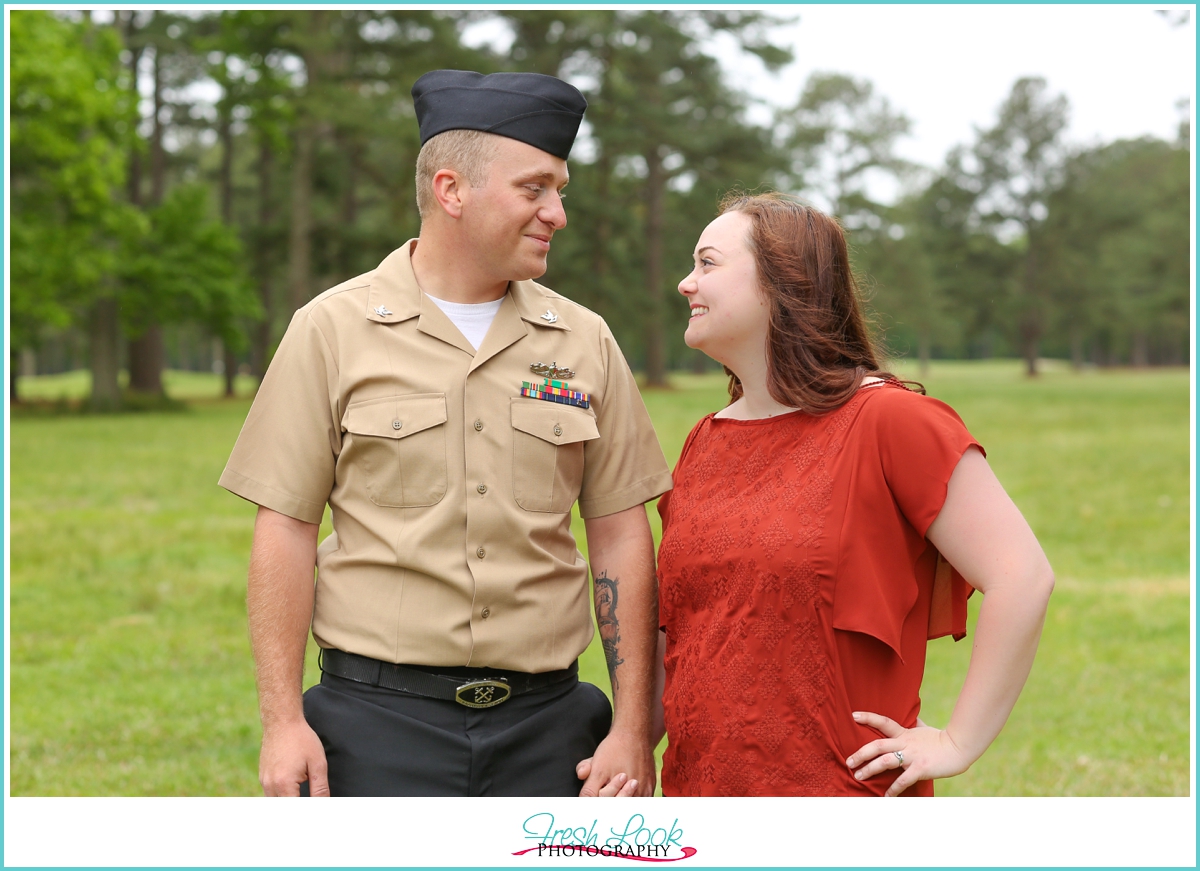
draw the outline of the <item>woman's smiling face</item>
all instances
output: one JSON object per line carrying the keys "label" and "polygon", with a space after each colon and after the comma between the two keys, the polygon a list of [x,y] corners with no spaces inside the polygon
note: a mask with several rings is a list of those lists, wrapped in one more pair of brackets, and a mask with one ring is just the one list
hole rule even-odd
{"label": "woman's smiling face", "polygon": [[686,345],[700,350],[724,365],[749,353],[765,354],[769,307],[759,288],[755,257],[749,245],[751,219],[741,212],[731,211],[718,217],[705,228],[697,244],[694,255],[694,269],[679,283],[678,290],[689,302],[691,317],[684,337]]}

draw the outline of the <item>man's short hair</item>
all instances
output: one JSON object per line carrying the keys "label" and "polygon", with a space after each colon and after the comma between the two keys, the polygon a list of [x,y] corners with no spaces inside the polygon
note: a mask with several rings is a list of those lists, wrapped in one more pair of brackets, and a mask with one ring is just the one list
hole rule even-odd
{"label": "man's short hair", "polygon": [[432,187],[433,178],[437,172],[443,169],[450,169],[460,173],[472,188],[486,187],[490,166],[496,151],[495,140],[500,137],[496,134],[466,129],[453,129],[438,134],[429,139],[420,150],[416,163],[416,198],[419,213],[422,219],[427,218],[437,206]]}

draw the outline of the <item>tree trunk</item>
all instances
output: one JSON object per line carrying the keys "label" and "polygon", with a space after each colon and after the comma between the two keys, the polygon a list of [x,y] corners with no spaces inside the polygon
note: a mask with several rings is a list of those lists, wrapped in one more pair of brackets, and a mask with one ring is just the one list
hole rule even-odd
{"label": "tree trunk", "polygon": [[924,379],[928,376],[931,354],[931,330],[927,327],[921,327],[918,331],[918,345],[919,377]]}
{"label": "tree trunk", "polygon": [[9,395],[10,405],[15,405],[19,402],[18,395],[18,385],[19,367],[18,367],[20,351],[14,347],[10,347]]}
{"label": "tree trunk", "polygon": [[165,194],[165,172],[166,156],[163,141],[163,132],[162,113],[164,108],[162,75],[160,59],[160,49],[156,45],[154,54],[153,69],[153,109],[154,113],[151,140],[151,204],[160,205]]}
{"label": "tree trunk", "polygon": [[237,374],[238,362],[236,356],[227,344],[223,343],[224,389],[224,396],[232,399],[235,395],[235,379]]}
{"label": "tree trunk", "polygon": [[165,354],[162,325],[152,323],[140,337],[130,340],[128,347],[129,353],[129,387],[131,391],[160,396],[165,394],[162,376],[165,363]]}
{"label": "tree trunk", "polygon": [[594,165],[597,182],[597,197],[598,209],[592,229],[591,264],[591,274],[594,284],[590,304],[602,313],[608,300],[608,289],[612,258],[610,244],[612,233],[609,193],[612,169],[609,154],[605,144],[601,141],[599,145],[600,152]]}
{"label": "tree trunk", "polygon": [[1071,360],[1073,369],[1077,371],[1082,370],[1084,361],[1084,338],[1082,329],[1077,326],[1071,327],[1070,336]]}
{"label": "tree trunk", "polygon": [[[291,180],[291,205],[288,272],[288,292],[292,309],[299,309],[311,299],[311,245],[313,166],[318,132],[318,121],[310,107],[302,103],[299,109],[295,136]],[[320,91],[322,77],[319,50],[312,50],[303,57],[306,73],[305,96],[310,103]],[[314,38],[324,24],[324,15],[318,11],[306,17],[306,24]]]}
{"label": "tree trunk", "polygon": [[1149,351],[1147,333],[1143,330],[1139,329],[1134,331],[1132,338],[1131,359],[1132,366],[1139,368],[1143,368],[1149,366]]}
{"label": "tree trunk", "polygon": [[222,219],[226,226],[233,226],[233,147],[232,124],[232,108],[225,99],[221,104],[218,124],[219,128],[219,136],[222,148],[222,156],[219,174],[220,186],[220,198]]}
{"label": "tree trunk", "polygon": [[1026,373],[1028,377],[1035,377],[1039,374],[1037,365],[1039,350],[1039,344],[1038,337],[1035,333],[1027,332],[1023,327],[1022,332],[1022,352],[1026,368]]}
{"label": "tree trunk", "polygon": [[[233,226],[233,157],[232,108],[227,95],[221,104],[219,122],[219,134],[222,146],[222,155],[220,175],[221,211],[223,223],[228,227]],[[224,397],[231,398],[235,395],[234,382],[237,366],[236,358],[227,341],[223,341],[224,387]]]}
{"label": "tree trunk", "polygon": [[261,378],[265,373],[268,363],[274,310],[271,283],[271,258],[267,242],[274,219],[274,206],[271,193],[271,179],[273,164],[273,153],[265,135],[261,144],[258,164],[259,188],[258,242],[255,253],[255,269],[260,300],[263,306],[264,318],[255,328],[252,355],[252,367],[255,375]]}
{"label": "tree trunk", "polygon": [[[591,232],[591,294],[586,303],[603,315],[610,304],[610,281],[612,264],[611,241],[613,230],[613,205],[610,200],[610,188],[613,175],[612,150],[605,139],[595,136],[597,153],[593,168],[596,181],[597,209],[592,219]],[[611,89],[612,63],[613,48],[606,41],[597,52],[597,56],[603,66],[598,92],[606,93]],[[596,130],[610,129],[608,107],[595,109],[592,123]]]}
{"label": "tree trunk", "polygon": [[646,381],[648,386],[661,387],[666,385],[665,346],[661,293],[663,248],[663,229],[666,177],[657,148],[651,148],[646,155],[648,173],[646,182],[647,198],[646,239],[646,293],[644,319],[645,323]]}
{"label": "tree trunk", "polygon": [[[136,93],[138,80],[140,63],[144,50],[142,46],[134,46],[135,36],[137,32],[135,19],[137,14],[135,10],[125,13],[125,42],[130,54],[129,68],[134,90]],[[134,146],[130,151],[128,186],[128,194],[130,203],[137,208],[141,207],[142,168],[141,151]]]}
{"label": "tree trunk", "polygon": [[1039,239],[1032,225],[1025,225],[1029,247],[1025,256],[1023,289],[1024,295],[1024,309],[1019,318],[1019,331],[1022,353],[1025,361],[1027,377],[1035,377],[1039,374],[1037,367],[1040,339],[1043,332],[1038,293],[1038,249]]}
{"label": "tree trunk", "polygon": [[[129,386],[131,391],[158,396],[165,395],[162,374],[165,363],[162,326],[154,321],[145,330],[142,335],[128,342]],[[151,188],[150,201],[152,206],[160,205],[165,194],[165,151],[163,143],[163,128],[161,116],[164,105],[162,92],[163,88],[160,58],[160,49],[156,46],[153,61],[153,100],[154,112],[151,139]]]}
{"label": "tree trunk", "polygon": [[1167,365],[1176,366],[1183,365],[1187,339],[1181,342],[1177,336],[1176,338],[1168,340],[1166,361]]}
{"label": "tree trunk", "polygon": [[117,301],[109,296],[95,300],[90,321],[90,361],[92,380],[91,407],[100,410],[113,410],[120,406],[119,371],[119,322]]}
{"label": "tree trunk", "polygon": [[362,156],[360,144],[352,138],[344,144],[347,160],[346,173],[341,208],[341,228],[339,243],[338,259],[339,275],[353,275],[362,270],[355,268],[356,256],[356,245],[354,229],[358,224],[359,204],[357,193]]}
{"label": "tree trunk", "polygon": [[312,169],[316,138],[315,123],[312,119],[303,119],[297,129],[293,157],[291,189],[292,189],[288,276],[289,300],[293,309],[298,309],[307,303],[311,296],[310,282],[311,240],[311,209]]}

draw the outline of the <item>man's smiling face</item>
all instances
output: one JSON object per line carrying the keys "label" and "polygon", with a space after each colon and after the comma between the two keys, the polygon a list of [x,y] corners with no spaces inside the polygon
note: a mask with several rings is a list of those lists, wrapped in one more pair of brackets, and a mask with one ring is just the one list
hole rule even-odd
{"label": "man's smiling face", "polygon": [[484,187],[466,189],[462,219],[475,259],[486,264],[489,276],[495,280],[511,281],[537,278],[545,273],[552,235],[567,224],[561,192],[569,180],[566,161],[525,143],[505,137],[496,137],[497,152],[489,168],[488,181]]}

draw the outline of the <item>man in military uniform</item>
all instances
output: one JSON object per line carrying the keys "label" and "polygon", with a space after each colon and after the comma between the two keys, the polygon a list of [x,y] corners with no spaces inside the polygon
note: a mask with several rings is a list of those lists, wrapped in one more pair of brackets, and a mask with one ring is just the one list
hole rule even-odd
{"label": "man in military uniform", "polygon": [[[587,103],[575,88],[547,75],[440,71],[424,75],[412,89],[423,144],[417,167],[421,235],[389,255],[377,269],[332,288],[295,312],[219,483],[258,505],[247,597],[263,727],[260,779],[267,795],[650,795],[655,785],[649,740],[657,609],[651,536],[643,504],[671,488],[669,472],[627,364],[602,319],[531,280],[545,273],[552,236],[566,225],[561,193],[568,180],[566,160]],[[586,565],[569,530],[575,502],[585,522],[592,571],[603,594],[604,647],[613,687],[613,708],[597,688],[578,681],[576,660],[592,637]],[[322,682],[301,696],[303,661],[309,625],[322,653]],[[328,502],[334,531],[318,547],[318,526]]]}

